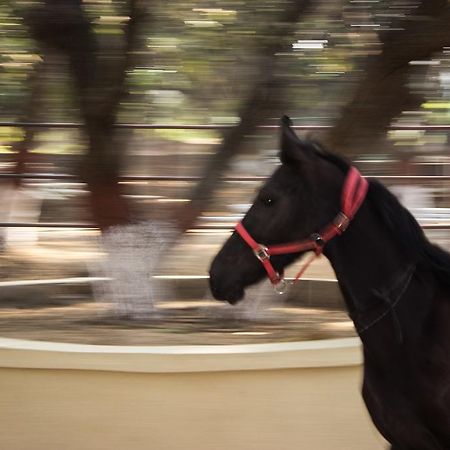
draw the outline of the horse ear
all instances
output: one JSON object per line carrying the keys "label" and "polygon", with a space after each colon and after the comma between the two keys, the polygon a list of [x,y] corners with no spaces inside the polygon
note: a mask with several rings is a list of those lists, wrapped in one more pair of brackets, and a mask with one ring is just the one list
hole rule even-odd
{"label": "horse ear", "polygon": [[300,139],[292,128],[292,120],[287,116],[283,116],[281,119],[281,144],[280,159],[283,164],[300,164],[306,161],[307,157],[307,147],[304,142]]}

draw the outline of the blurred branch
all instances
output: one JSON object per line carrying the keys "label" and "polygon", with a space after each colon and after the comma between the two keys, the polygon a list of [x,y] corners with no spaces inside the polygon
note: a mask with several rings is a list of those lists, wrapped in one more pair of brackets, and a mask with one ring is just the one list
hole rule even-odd
{"label": "blurred branch", "polygon": [[401,23],[403,30],[383,32],[380,36],[383,46],[383,52],[368,63],[363,77],[359,83],[352,99],[346,106],[328,138],[327,144],[335,150],[353,156],[359,153],[379,151],[384,136],[393,119],[406,110],[418,107],[423,100],[422,96],[410,92],[407,83],[410,70],[409,62],[413,60],[422,60],[430,57],[434,52],[441,51],[443,47],[450,44],[450,8],[445,0],[424,0],[414,13]]}
{"label": "blurred branch", "polygon": [[285,39],[294,32],[297,24],[310,5],[311,0],[295,0],[286,3],[286,7],[272,26],[270,39],[265,40],[266,44],[261,46],[258,59],[259,63],[253,84],[238,113],[240,120],[239,124],[225,133],[221,143],[214,154],[203,169],[203,178],[195,187],[190,196],[190,201],[177,217],[177,222],[180,230],[184,231],[191,227],[210,199],[221,175],[228,167],[230,160],[240,152],[245,136],[254,132],[257,126],[269,117],[273,117],[281,109],[283,101],[277,89],[278,81],[275,70],[277,62],[277,54],[288,50],[290,46]]}

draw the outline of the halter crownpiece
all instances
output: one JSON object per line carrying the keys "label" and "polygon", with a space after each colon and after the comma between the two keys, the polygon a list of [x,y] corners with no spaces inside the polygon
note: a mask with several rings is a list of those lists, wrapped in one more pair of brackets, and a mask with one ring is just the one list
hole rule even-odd
{"label": "halter crownpiece", "polygon": [[341,210],[333,220],[319,232],[312,234],[306,239],[289,243],[270,246],[268,247],[260,243],[256,242],[245,228],[241,221],[235,228],[236,231],[249,246],[260,261],[265,269],[270,280],[276,291],[281,294],[285,292],[286,284],[283,275],[278,273],[274,268],[270,260],[271,256],[276,255],[295,253],[312,250],[316,253],[310,258],[297,275],[294,281],[295,282],[301,277],[313,259],[321,254],[326,243],[335,237],[342,234],[347,228],[365,199],[368,187],[368,182],[359,172],[355,167],[351,167],[344,182],[341,197]]}

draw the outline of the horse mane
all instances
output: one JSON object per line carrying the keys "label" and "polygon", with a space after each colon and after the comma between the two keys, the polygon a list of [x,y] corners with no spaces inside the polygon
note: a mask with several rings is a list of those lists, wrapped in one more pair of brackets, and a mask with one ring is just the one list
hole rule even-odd
{"label": "horse mane", "polygon": [[[370,201],[380,219],[388,229],[393,237],[400,245],[406,255],[423,267],[427,267],[433,271],[441,283],[450,286],[450,254],[437,245],[434,244],[428,240],[421,227],[413,216],[385,186],[376,180],[369,178],[369,187],[366,199]],[[338,167],[346,174],[351,165],[347,160],[325,149],[318,143],[311,141],[307,141],[306,145],[315,150],[316,154],[334,164]]]}
{"label": "horse mane", "polygon": [[369,181],[369,187],[367,198],[372,204],[383,223],[387,226],[393,237],[401,246],[406,255],[419,264],[432,270],[441,282],[450,286],[450,254],[437,245],[430,242],[424,233],[421,227],[413,216],[386,187],[377,181],[373,179]]}

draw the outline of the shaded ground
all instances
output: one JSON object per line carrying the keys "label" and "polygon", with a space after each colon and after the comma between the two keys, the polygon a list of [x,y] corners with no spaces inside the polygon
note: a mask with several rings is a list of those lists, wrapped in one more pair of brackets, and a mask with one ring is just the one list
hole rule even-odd
{"label": "shaded ground", "polygon": [[130,320],[117,318],[110,310],[109,305],[89,302],[65,306],[54,306],[39,308],[0,308],[0,333],[1,337],[91,344],[114,345],[208,345],[295,341],[354,336],[353,326],[344,312],[331,309],[319,309],[270,305],[264,306],[250,302],[237,308],[208,301],[167,301],[155,308],[153,316],[144,320]]}
{"label": "shaded ground", "polygon": [[[60,285],[56,284],[5,287],[5,283],[21,280],[52,279],[88,276],[87,267],[89,262],[99,257],[98,249],[91,241],[81,240],[79,235],[63,235],[53,232],[48,238],[42,232],[39,244],[24,246],[4,253],[0,257],[0,271],[2,282],[0,288],[0,337],[111,345],[211,345],[293,341],[354,336],[353,326],[346,315],[338,306],[320,309],[293,304],[288,296],[277,296],[270,298],[271,286],[262,286],[250,292],[247,299],[236,307],[212,300],[207,291],[197,291],[185,283],[172,293],[166,290],[157,299],[154,311],[144,320],[130,320],[114,315],[112,304],[94,302],[89,284]],[[160,269],[162,274],[180,273],[179,266],[190,274],[205,274],[212,254],[216,251],[217,244],[212,240],[205,245],[205,236],[198,243],[195,236],[180,245],[175,260],[176,266],[169,261]],[[320,261],[312,267],[312,275],[330,277],[330,270]],[[327,298],[327,293],[324,289],[317,294]],[[316,299],[310,305],[317,305]],[[180,264],[180,254],[184,259]]]}

